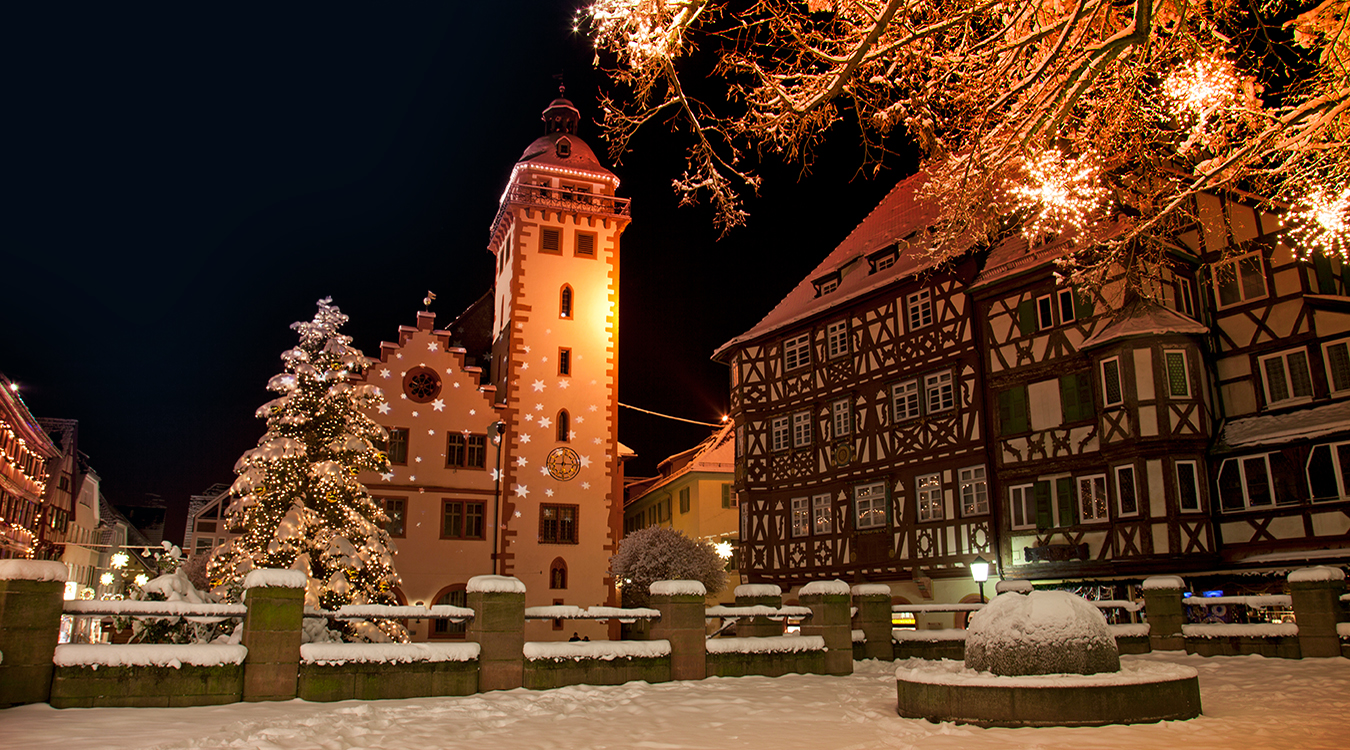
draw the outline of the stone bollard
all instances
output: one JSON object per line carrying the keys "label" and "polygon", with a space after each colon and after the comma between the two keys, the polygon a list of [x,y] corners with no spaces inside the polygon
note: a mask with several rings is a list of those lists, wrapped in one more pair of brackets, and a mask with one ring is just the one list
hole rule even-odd
{"label": "stone bollard", "polygon": [[506,690],[522,687],[524,683],[524,616],[526,587],[519,579],[508,576],[484,575],[471,578],[466,588],[468,606],[474,610],[475,616],[467,630],[467,639],[480,645],[479,665],[479,691]]}
{"label": "stone bollard", "polygon": [[67,565],[57,562],[20,559],[0,560],[0,707],[19,704],[45,702],[49,700],[54,670],[53,659],[59,636],[64,586],[68,573]]}
{"label": "stone bollard", "polygon": [[280,701],[296,699],[297,692],[304,600],[307,577],[303,571],[291,570],[260,569],[249,572],[244,581],[246,613],[241,644],[248,648],[245,656],[242,697],[244,701]]}
{"label": "stone bollard", "polygon": [[852,590],[855,605],[858,610],[858,623],[865,637],[863,653],[865,658],[872,659],[893,660],[891,594],[890,587],[884,584],[863,584],[854,586]]}
{"label": "stone bollard", "polygon": [[[765,606],[777,609],[782,607],[782,597],[780,587],[774,584],[748,584],[737,586],[734,591],[736,607]],[[781,636],[784,631],[783,620],[774,620],[764,617],[741,618],[736,625],[736,636],[741,637],[756,637]]]}
{"label": "stone bollard", "polygon": [[706,589],[700,581],[676,580],[655,582],[650,585],[650,606],[661,613],[661,618],[652,625],[651,634],[653,640],[667,640],[670,644],[671,680],[701,680],[707,676],[705,618],[705,603]]}
{"label": "stone bollard", "polygon": [[1302,658],[1341,656],[1340,640],[1337,631],[1341,608],[1339,599],[1345,588],[1343,570],[1324,566],[1316,566],[1293,571],[1288,576],[1293,608],[1298,626],[1298,638]]}
{"label": "stone bollard", "polygon": [[808,582],[799,592],[799,598],[803,605],[811,608],[813,613],[809,620],[802,625],[801,632],[803,636],[818,635],[823,637],[827,651],[825,657],[825,670],[827,674],[846,675],[853,673],[850,607],[850,586],[842,580]]}
{"label": "stone bollard", "polygon": [[1150,633],[1150,646],[1153,651],[1185,651],[1185,642],[1182,629],[1185,617],[1182,602],[1182,592],[1185,586],[1183,580],[1176,576],[1155,576],[1144,579],[1141,587],[1145,598],[1145,611]]}

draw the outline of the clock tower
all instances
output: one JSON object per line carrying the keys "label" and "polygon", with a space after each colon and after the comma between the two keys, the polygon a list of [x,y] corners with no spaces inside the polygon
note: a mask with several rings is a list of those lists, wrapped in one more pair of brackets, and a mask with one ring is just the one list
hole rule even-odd
{"label": "clock tower", "polygon": [[[619,181],[577,135],[580,113],[569,100],[559,97],[543,111],[544,134],[531,143],[512,170],[493,223],[488,250],[496,257],[492,376],[499,412],[505,425],[500,468],[501,496],[496,545],[496,572],[520,578],[527,586],[527,605],[575,604],[583,607],[616,602],[607,566],[622,531],[622,471],[617,429],[618,322],[620,238],[629,221],[628,200],[614,196]],[[546,640],[549,622],[528,623],[526,640]],[[569,630],[586,630],[589,622],[568,623]],[[593,625],[595,638],[604,631]]]}

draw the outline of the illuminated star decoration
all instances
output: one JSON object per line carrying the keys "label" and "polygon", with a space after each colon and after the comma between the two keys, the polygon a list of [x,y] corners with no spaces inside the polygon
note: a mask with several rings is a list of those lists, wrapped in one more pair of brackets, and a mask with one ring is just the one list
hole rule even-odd
{"label": "illuminated star decoration", "polygon": [[1075,158],[1067,158],[1057,148],[1044,150],[1026,163],[1026,182],[1006,191],[1017,207],[1028,212],[1021,232],[1032,244],[1052,233],[1081,230],[1091,224],[1093,215],[1104,202],[1106,193],[1099,183],[1099,170],[1095,154],[1091,153]]}
{"label": "illuminated star decoration", "polygon": [[1318,188],[1311,191],[1306,198],[1292,209],[1286,221],[1290,228],[1288,235],[1296,255],[1302,261],[1319,252],[1325,257],[1338,257],[1343,260],[1350,258],[1350,242],[1346,242],[1350,227],[1347,214],[1350,210],[1350,188],[1343,189],[1338,194],[1323,188]]}

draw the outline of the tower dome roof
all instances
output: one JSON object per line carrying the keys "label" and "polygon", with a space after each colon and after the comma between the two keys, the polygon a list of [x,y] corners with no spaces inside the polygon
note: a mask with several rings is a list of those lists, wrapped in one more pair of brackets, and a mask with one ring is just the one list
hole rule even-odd
{"label": "tower dome roof", "polygon": [[527,147],[518,162],[543,165],[596,173],[612,177],[612,173],[604,167],[592,149],[576,133],[581,118],[579,110],[571,101],[561,96],[562,90],[560,86],[560,96],[552,101],[542,112],[541,119],[545,124],[545,133]]}

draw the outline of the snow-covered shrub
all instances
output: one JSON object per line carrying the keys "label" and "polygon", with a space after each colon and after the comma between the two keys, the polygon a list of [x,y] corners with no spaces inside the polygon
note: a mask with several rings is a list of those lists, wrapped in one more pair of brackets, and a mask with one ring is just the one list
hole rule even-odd
{"label": "snow-covered shrub", "polygon": [[[237,624],[232,618],[169,617],[165,618],[136,618],[131,621],[134,642],[153,643],[207,643],[229,641]],[[140,587],[139,592],[134,592],[131,598],[147,601],[179,601],[198,604],[219,602],[219,597],[196,588],[182,567],[177,567],[173,571],[159,576]],[[119,618],[118,628],[125,627],[124,618]]]}
{"label": "snow-covered shrub", "polygon": [[971,617],[965,643],[965,664],[968,668],[1005,676],[1049,674],[1091,674],[1120,671],[1120,663],[1116,643],[1100,610],[1079,596],[1060,591],[1034,591],[1028,594],[1010,592],[999,595]]}
{"label": "snow-covered shrub", "polygon": [[649,598],[649,584],[663,580],[692,580],[702,582],[708,594],[715,594],[726,585],[725,563],[710,544],[690,539],[681,532],[658,526],[652,526],[631,533],[621,541],[618,551],[610,560],[610,569],[622,586],[622,599],[624,607],[639,607],[647,605]]}

